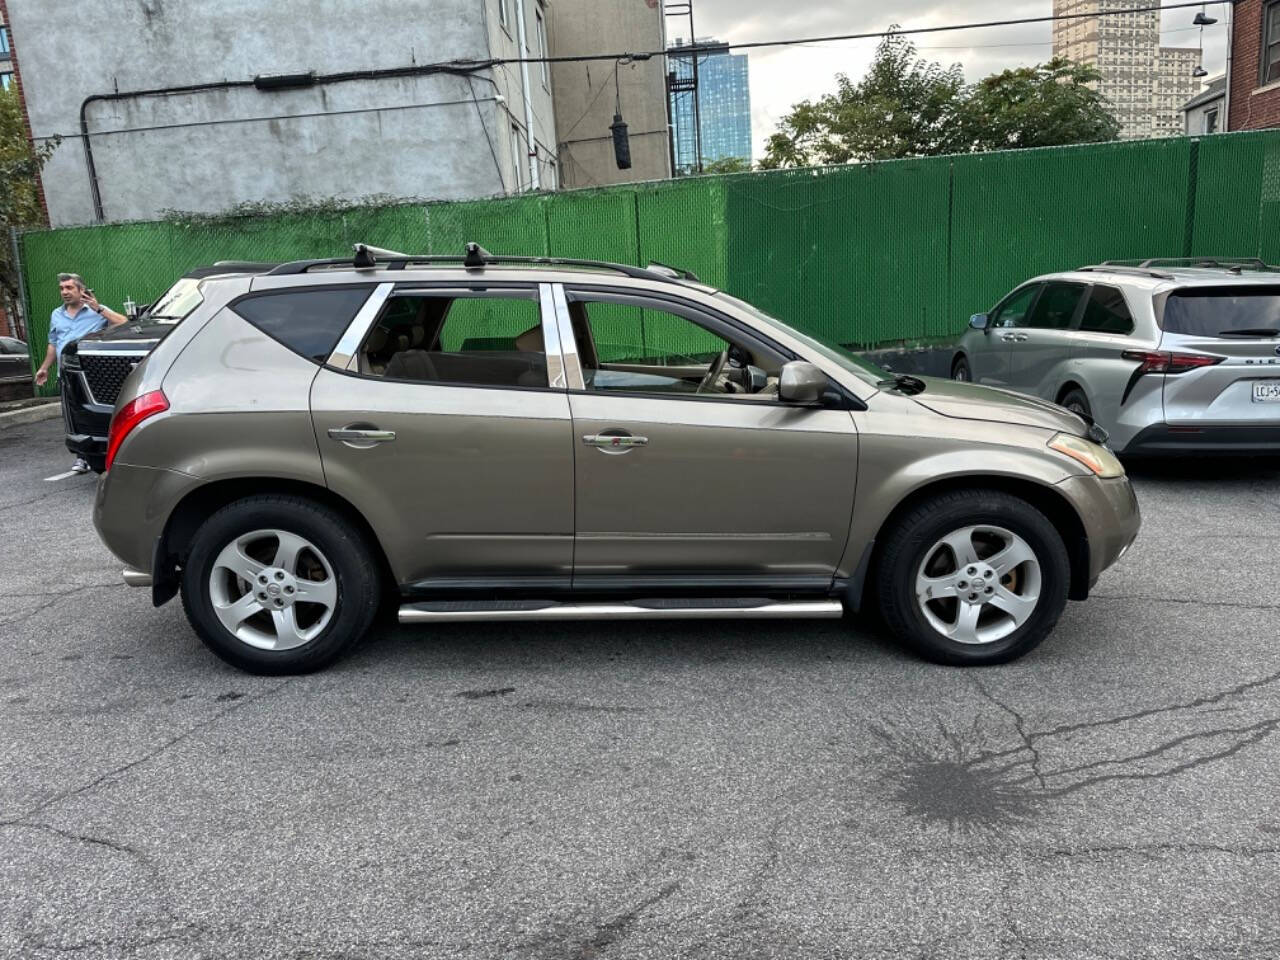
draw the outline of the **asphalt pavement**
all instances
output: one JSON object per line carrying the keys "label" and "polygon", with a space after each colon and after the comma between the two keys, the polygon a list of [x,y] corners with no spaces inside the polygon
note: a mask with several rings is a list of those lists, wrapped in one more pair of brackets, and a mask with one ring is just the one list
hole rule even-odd
{"label": "asphalt pavement", "polygon": [[0,956],[28,958],[633,958],[1258,958],[1280,954],[1280,461],[1196,461],[1133,470],[1145,526],[1132,551],[1027,659],[1003,667],[963,671],[920,663],[864,622],[479,625],[384,631],[319,676],[256,679],[225,666],[199,644],[176,602],[153,610],[146,592],[128,588],[90,525],[93,476],[45,481],[70,467],[56,420],[0,430]]}

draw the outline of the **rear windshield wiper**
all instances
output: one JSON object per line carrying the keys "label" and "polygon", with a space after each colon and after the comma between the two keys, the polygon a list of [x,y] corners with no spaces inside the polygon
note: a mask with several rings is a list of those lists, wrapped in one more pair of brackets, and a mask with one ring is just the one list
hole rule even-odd
{"label": "rear windshield wiper", "polygon": [[1238,329],[1223,330],[1218,333],[1218,337],[1273,337],[1280,336],[1280,329],[1274,328],[1244,328]]}
{"label": "rear windshield wiper", "polygon": [[903,374],[897,374],[891,379],[887,379],[876,382],[878,387],[895,389],[907,395],[915,395],[925,391],[926,385],[924,381],[916,377]]}

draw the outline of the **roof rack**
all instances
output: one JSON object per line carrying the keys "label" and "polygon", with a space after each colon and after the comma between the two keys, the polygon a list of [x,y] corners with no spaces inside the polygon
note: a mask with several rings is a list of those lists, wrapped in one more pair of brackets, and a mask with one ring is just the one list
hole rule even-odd
{"label": "roof rack", "polygon": [[604,261],[565,258],[494,255],[475,242],[467,242],[464,255],[410,255],[358,243],[354,244],[354,257],[302,260],[279,264],[267,274],[277,276],[302,274],[319,267],[347,266],[359,270],[382,268],[390,270],[402,270],[409,264],[460,264],[468,270],[480,271],[489,266],[508,265],[522,265],[587,267],[614,271],[628,277],[669,282],[673,280],[700,281],[692,272],[654,262],[646,268]]}
{"label": "roof rack", "polygon": [[[1268,264],[1260,258],[1197,257],[1153,258],[1145,259],[1135,265],[1139,268],[1147,268],[1155,266],[1223,269],[1239,275],[1244,269],[1274,271],[1280,268]],[[1135,261],[1127,260],[1105,261],[1104,266],[1133,266]]]}
{"label": "roof rack", "polygon": [[1077,272],[1105,271],[1161,279],[1176,279],[1173,274],[1163,272],[1153,269],[1130,265],[1122,265],[1109,261],[1102,264],[1077,267]]}

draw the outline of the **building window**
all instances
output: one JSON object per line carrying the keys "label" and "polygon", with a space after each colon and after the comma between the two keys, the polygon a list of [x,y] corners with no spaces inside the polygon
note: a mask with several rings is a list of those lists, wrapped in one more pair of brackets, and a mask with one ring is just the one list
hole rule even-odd
{"label": "building window", "polygon": [[11,54],[11,49],[9,33],[7,26],[0,26],[0,58],[8,58]]}
{"label": "building window", "polygon": [[508,27],[508,6],[509,0],[497,0],[498,8],[499,23],[504,29]]}
{"label": "building window", "polygon": [[13,76],[11,72],[0,74],[0,89],[9,90],[11,86]]}
{"label": "building window", "polygon": [[1216,107],[1206,111],[1204,117],[1204,132],[1207,134],[1218,132],[1219,111]]}
{"label": "building window", "polygon": [[1264,7],[1261,76],[1261,83],[1265,85],[1280,80],[1280,2],[1271,2]]}
{"label": "building window", "polygon": [[[535,12],[536,24],[536,32],[538,47],[537,55],[541,58],[546,58],[548,54],[548,47],[544,15],[538,8]],[[543,86],[550,87],[550,64],[544,59],[540,63]]]}

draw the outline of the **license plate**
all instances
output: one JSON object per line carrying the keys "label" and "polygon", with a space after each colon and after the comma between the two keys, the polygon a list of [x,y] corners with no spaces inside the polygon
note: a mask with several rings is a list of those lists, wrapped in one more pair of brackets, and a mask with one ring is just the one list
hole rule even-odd
{"label": "license plate", "polygon": [[1254,382],[1252,390],[1252,402],[1275,402],[1280,403],[1280,379]]}

